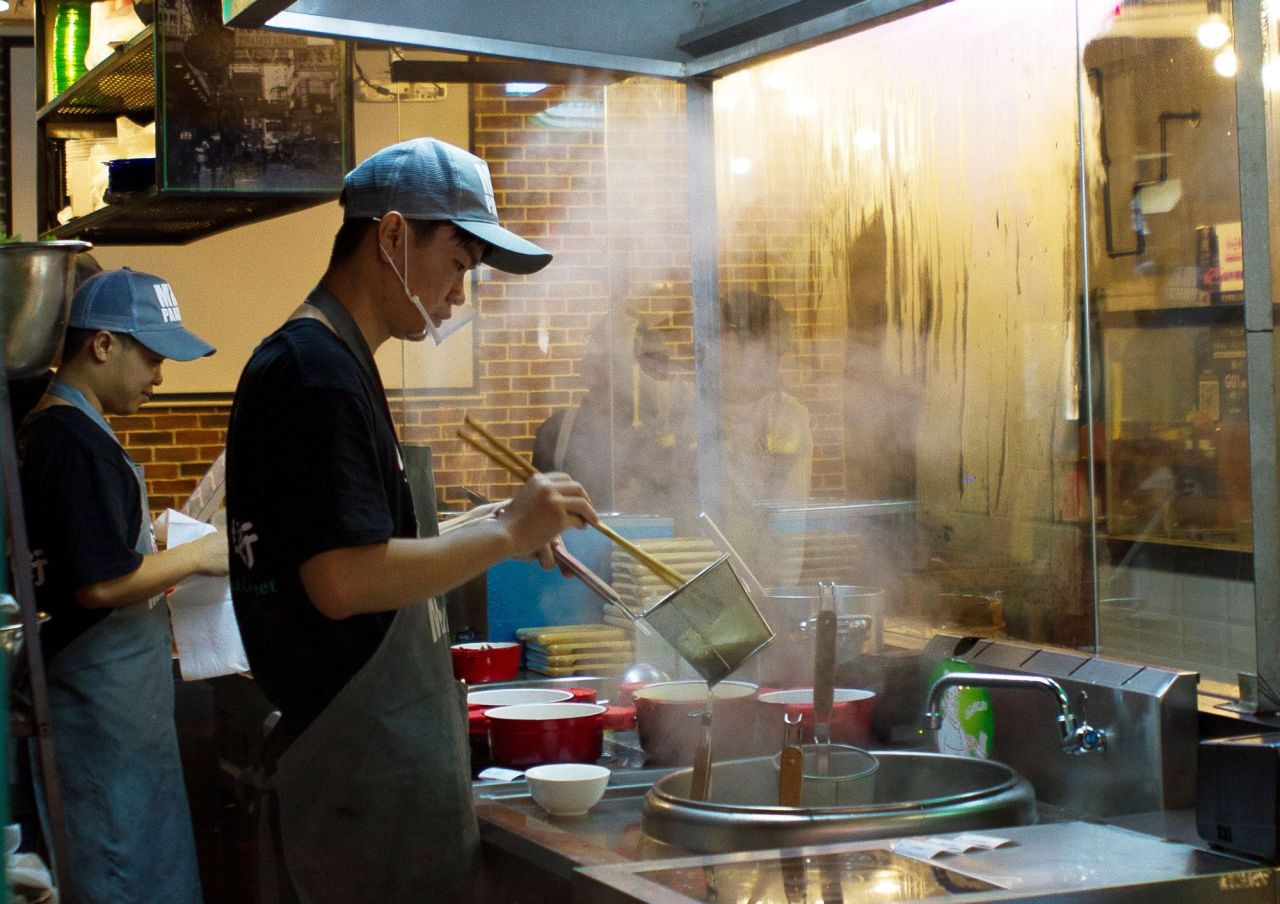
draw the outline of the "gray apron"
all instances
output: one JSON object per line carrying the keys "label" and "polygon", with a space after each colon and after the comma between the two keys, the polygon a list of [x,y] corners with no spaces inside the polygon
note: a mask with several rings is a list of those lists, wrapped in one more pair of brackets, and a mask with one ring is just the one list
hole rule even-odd
{"label": "gray apron", "polygon": [[[171,632],[163,596],[116,609],[53,656],[46,671],[59,780],[64,794],[72,888],[63,898],[76,904],[151,902],[182,904],[202,901],[195,846],[175,727]],[[129,461],[140,487],[142,520],[135,547],[143,555],[156,552],[142,467]],[[105,420],[74,387],[55,381],[48,392],[78,408],[115,439]]]}
{"label": "gray apron", "polygon": [[[374,655],[306,729],[281,754],[266,782],[265,828],[270,831],[278,885],[265,891],[266,899],[295,900],[308,904],[407,904],[420,901],[478,900],[479,833],[471,802],[469,749],[465,719],[465,688],[453,677],[448,627],[441,601],[432,599],[400,609]],[[343,307],[329,294],[319,289],[308,299],[381,387],[368,350]],[[433,498],[422,521],[429,531],[437,523]]]}

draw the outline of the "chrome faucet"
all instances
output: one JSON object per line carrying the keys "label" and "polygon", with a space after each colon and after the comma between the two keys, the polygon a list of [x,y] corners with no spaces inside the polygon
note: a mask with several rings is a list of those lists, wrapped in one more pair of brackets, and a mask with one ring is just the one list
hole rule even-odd
{"label": "chrome faucet", "polygon": [[943,719],[941,704],[945,691],[952,687],[976,687],[1041,690],[1053,696],[1058,708],[1057,723],[1064,752],[1074,755],[1102,751],[1106,745],[1106,734],[1104,730],[1090,726],[1082,714],[1087,698],[1083,690],[1080,694],[1081,718],[1077,720],[1066,692],[1056,680],[1046,676],[972,672],[952,672],[939,678],[929,689],[924,716],[926,729],[936,731],[941,727]]}

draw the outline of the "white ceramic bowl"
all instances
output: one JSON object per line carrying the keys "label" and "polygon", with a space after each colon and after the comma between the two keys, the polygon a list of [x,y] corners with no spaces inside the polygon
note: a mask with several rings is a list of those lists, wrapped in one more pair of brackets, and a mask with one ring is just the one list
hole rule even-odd
{"label": "white ceramic bowl", "polygon": [[534,800],[549,813],[556,816],[582,816],[603,797],[611,773],[607,767],[580,763],[559,763],[535,766],[526,770],[525,775]]}
{"label": "white ceramic bowl", "polygon": [[565,690],[530,688],[513,688],[472,691],[468,692],[467,701],[469,707],[479,706],[486,707],[507,706],[514,705],[555,703],[570,700],[573,696],[572,692]]}

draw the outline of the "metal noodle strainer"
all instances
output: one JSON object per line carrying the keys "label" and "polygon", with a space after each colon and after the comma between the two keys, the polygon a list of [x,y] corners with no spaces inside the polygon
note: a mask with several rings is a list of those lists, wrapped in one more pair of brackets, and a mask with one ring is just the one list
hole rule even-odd
{"label": "metal noodle strainer", "polygon": [[[774,633],[728,562],[728,555],[723,556],[688,582],[682,575],[599,521],[591,526],[628,552],[672,587],[673,591],[638,617],[625,604],[618,606],[632,621],[643,617],[712,687],[774,639]],[[460,439],[521,480],[527,480],[538,472],[508,445],[466,414],[463,421],[467,429],[460,429],[455,433]]]}
{"label": "metal noodle strainer", "polygon": [[775,639],[773,632],[730,565],[726,554],[682,586],[674,590],[641,615],[697,672],[712,687]]}

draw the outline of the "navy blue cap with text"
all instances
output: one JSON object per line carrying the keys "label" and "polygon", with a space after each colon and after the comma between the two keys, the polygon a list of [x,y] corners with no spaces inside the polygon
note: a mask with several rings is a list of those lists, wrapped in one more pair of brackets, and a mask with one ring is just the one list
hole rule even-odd
{"label": "navy blue cap with text", "polygon": [[381,149],[357,166],[344,178],[345,218],[379,218],[393,210],[410,219],[447,221],[490,245],[481,261],[499,270],[517,274],[531,274],[545,267],[553,259],[550,253],[499,225],[496,202],[488,166],[481,158],[435,138],[416,138]]}
{"label": "navy blue cap with text", "polygon": [[130,335],[152,352],[177,361],[189,361],[213,354],[216,349],[184,327],[176,298],[169,283],[158,277],[127,268],[99,272],[81,284],[71,299],[69,326],[82,329],[101,330]]}

